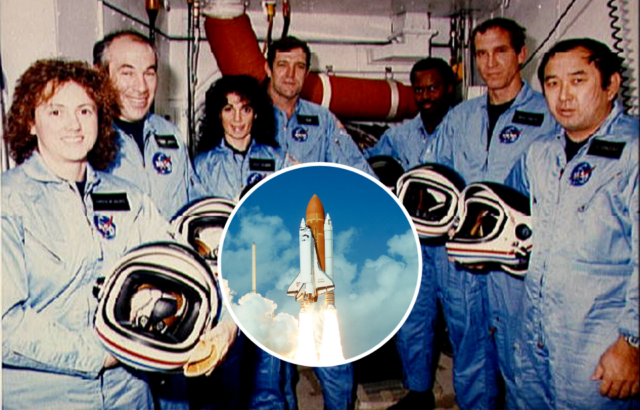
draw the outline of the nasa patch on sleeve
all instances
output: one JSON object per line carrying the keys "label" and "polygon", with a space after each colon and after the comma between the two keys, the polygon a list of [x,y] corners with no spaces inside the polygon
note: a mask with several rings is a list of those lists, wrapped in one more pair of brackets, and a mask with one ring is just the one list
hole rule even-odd
{"label": "nasa patch on sleeve", "polygon": [[614,159],[619,159],[621,156],[623,151],[626,144],[625,142],[603,141],[605,140],[594,139],[591,143],[589,148],[587,154],[597,156]]}
{"label": "nasa patch on sleeve", "polygon": [[91,197],[93,205],[94,211],[129,211],[130,207],[126,193],[91,193]]}

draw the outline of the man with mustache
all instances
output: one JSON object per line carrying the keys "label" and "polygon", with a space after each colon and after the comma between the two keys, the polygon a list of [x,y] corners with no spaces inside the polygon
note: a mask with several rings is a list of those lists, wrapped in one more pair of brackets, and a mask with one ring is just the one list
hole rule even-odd
{"label": "man with mustache", "polygon": [[436,130],[438,126],[452,105],[454,97],[455,81],[454,73],[447,63],[443,59],[429,57],[416,62],[411,70],[410,77],[411,84],[414,91],[414,99],[420,113],[414,118],[387,130],[381,137],[376,145],[368,150],[367,156],[389,155],[399,161],[405,171],[419,164],[421,155],[424,150],[432,149]]}
{"label": "man with mustache", "polygon": [[[410,79],[414,92],[414,97],[419,113],[416,117],[386,131],[381,137],[378,143],[368,151],[368,157],[386,155],[395,158],[406,171],[418,165],[423,151],[433,151],[435,144],[435,134],[438,126],[452,105],[455,85],[455,76],[449,65],[442,59],[429,57],[416,62],[411,70]],[[435,378],[433,365],[437,358],[435,347],[436,322],[438,315],[435,287],[435,270],[439,268],[439,263],[432,263],[438,254],[444,255],[444,248],[426,245],[422,245],[423,259],[423,277],[417,299],[410,314],[396,336],[397,347],[403,366],[403,383],[410,392],[391,408],[395,410],[421,408],[429,409],[435,407],[435,400],[432,390]]]}

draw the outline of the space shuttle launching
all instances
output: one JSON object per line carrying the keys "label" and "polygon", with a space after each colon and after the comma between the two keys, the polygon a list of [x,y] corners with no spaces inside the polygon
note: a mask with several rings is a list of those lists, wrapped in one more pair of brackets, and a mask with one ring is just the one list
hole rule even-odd
{"label": "space shuttle launching", "polygon": [[309,202],[306,213],[306,223],[303,217],[299,231],[300,261],[300,272],[288,288],[287,295],[295,298],[296,302],[301,301],[303,310],[310,304],[317,302],[319,295],[325,294],[325,307],[335,309],[335,300],[333,291],[335,287],[333,280],[333,230],[331,220],[328,214],[326,220],[323,206],[319,198],[315,194]]}

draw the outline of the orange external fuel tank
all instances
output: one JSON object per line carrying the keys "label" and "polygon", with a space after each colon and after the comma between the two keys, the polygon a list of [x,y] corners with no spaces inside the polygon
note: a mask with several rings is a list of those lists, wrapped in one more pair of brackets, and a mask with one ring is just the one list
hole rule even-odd
{"label": "orange external fuel tank", "polygon": [[325,239],[324,234],[325,212],[322,204],[318,196],[314,194],[308,204],[306,212],[306,225],[310,227],[315,241],[318,261],[322,270],[326,273],[325,264]]}

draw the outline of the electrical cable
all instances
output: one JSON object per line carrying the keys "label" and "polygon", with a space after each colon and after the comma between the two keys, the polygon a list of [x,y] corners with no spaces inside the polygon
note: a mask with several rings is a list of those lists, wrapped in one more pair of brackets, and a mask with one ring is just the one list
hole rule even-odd
{"label": "electrical cable", "polygon": [[4,139],[4,132],[6,128],[6,123],[8,115],[7,110],[6,104],[7,94],[7,89],[4,74],[4,68],[3,70],[1,51],[0,54],[0,117],[1,121],[0,126],[2,127],[0,131],[0,136],[2,136],[2,144],[1,167],[0,171],[7,171],[10,167],[8,144]]}
{"label": "electrical cable", "polygon": [[521,68],[525,67],[532,61],[535,56],[545,45],[549,40],[553,34],[557,29],[570,10],[577,1],[578,0],[572,0],[567,6],[564,11],[556,21],[556,22],[547,36],[531,55],[529,57],[522,66]]}
{"label": "electrical cable", "polygon": [[[102,0],[102,4],[113,11],[143,26],[148,29],[150,29],[151,25],[143,20],[110,3],[106,0]],[[165,38],[169,40],[176,41],[186,41],[193,40],[192,38],[179,36],[174,36],[166,33],[162,31],[157,28],[154,28],[154,32]]]}
{"label": "electrical cable", "polygon": [[284,0],[282,6],[282,10],[284,19],[283,30],[282,28],[281,38],[287,37],[289,29],[291,20],[291,12],[289,0]]}
{"label": "electrical cable", "polygon": [[[624,67],[621,74],[622,80],[620,94],[621,100],[628,114],[633,110],[638,110],[638,104],[637,97],[634,98],[630,84],[633,80],[630,68],[633,60],[627,53],[623,46],[625,41],[623,29],[625,23],[619,15],[620,9],[616,4],[619,0],[609,0],[606,5],[609,9],[610,25],[612,31],[611,35],[614,41],[612,47],[618,56],[623,60],[629,62],[628,67]],[[635,107],[634,105],[635,98]]]}

